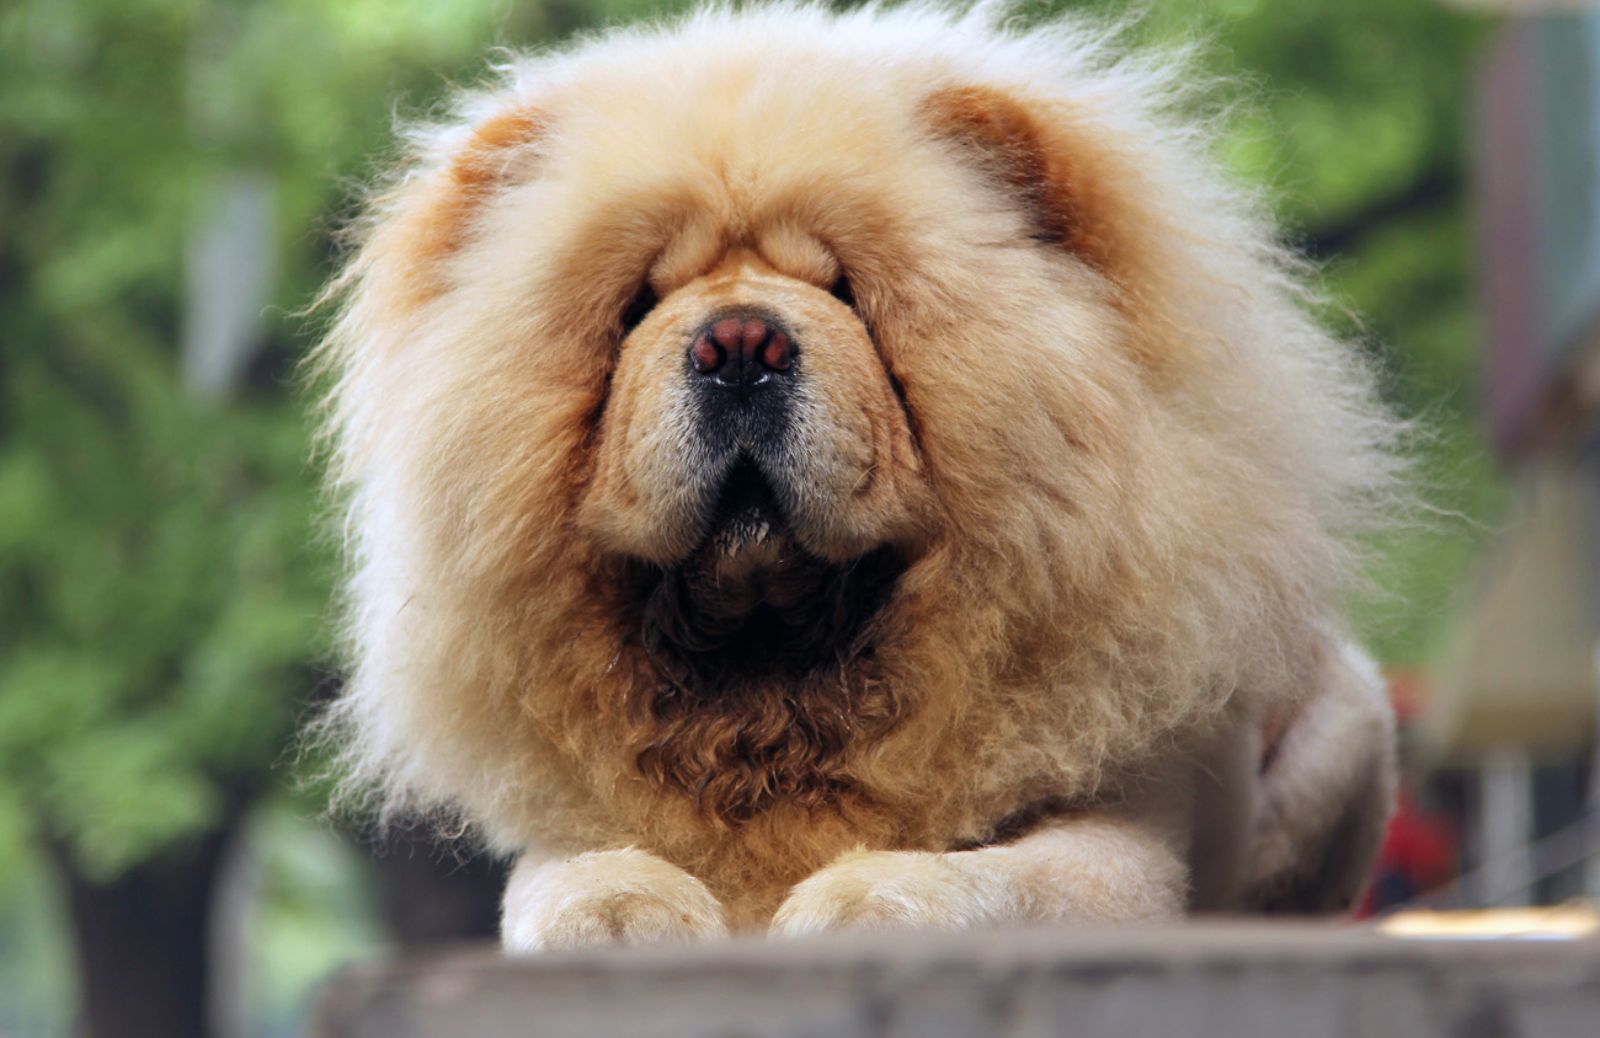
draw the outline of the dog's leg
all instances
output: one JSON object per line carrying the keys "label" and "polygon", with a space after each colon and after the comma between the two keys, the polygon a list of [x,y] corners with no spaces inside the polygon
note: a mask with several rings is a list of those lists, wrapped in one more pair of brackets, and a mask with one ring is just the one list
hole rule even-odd
{"label": "dog's leg", "polygon": [[1363,888],[1392,809],[1396,780],[1394,720],[1381,677],[1371,660],[1352,646],[1328,654],[1321,688],[1289,721],[1260,776],[1261,809],[1251,842],[1250,875],[1243,900],[1247,909],[1281,913],[1318,913],[1350,909]]}
{"label": "dog's leg", "polygon": [[1087,815],[1058,819],[1012,844],[945,853],[856,851],[845,855],[794,887],[771,924],[774,934],[799,935],[825,931],[908,927],[958,929],[1014,922],[1077,921],[1143,921],[1177,917],[1184,909],[1186,876],[1178,856],[1154,827],[1119,816]]}
{"label": "dog's leg", "polygon": [[602,945],[694,940],[728,934],[722,906],[699,879],[655,856],[636,849],[590,852],[563,861],[539,861],[525,855],[512,873],[504,896],[501,925],[502,943],[507,951],[520,952]]}

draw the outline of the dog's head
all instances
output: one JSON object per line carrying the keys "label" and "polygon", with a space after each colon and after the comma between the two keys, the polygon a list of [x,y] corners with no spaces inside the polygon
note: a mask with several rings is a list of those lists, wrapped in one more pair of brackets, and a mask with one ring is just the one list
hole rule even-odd
{"label": "dog's head", "polygon": [[[333,425],[359,543],[356,636],[362,664],[346,708],[360,723],[369,756],[411,784],[468,801],[481,816],[550,744],[600,774],[609,730],[631,769],[734,817],[789,797],[820,804],[864,783],[865,745],[920,717],[923,758],[950,761],[931,733],[969,717],[1053,748],[1017,759],[1030,768],[1095,770],[1102,759],[1214,707],[1306,626],[1342,564],[1341,527],[1387,468],[1363,375],[1301,312],[1292,278],[1241,195],[1214,176],[1195,134],[1159,112],[1169,84],[1146,68],[1112,64],[1070,27],[1023,38],[916,10],[845,15],[782,11],[704,16],[670,32],[621,36],[513,69],[500,89],[464,100],[459,121],[422,135],[419,162],[374,203],[364,244],[342,282],[349,303],[323,354],[338,374]],[[965,751],[989,752],[971,728]]]}
{"label": "dog's head", "polygon": [[672,644],[755,666],[765,657],[806,665],[805,655],[833,654],[850,631],[833,627],[841,612],[866,616],[872,581],[916,556],[939,523],[901,387],[876,347],[847,272],[820,239],[799,229],[785,213],[777,226],[748,236],[709,220],[652,262],[626,315],[616,364],[593,446],[593,472],[578,502],[577,529],[603,553],[643,563],[673,589]]}

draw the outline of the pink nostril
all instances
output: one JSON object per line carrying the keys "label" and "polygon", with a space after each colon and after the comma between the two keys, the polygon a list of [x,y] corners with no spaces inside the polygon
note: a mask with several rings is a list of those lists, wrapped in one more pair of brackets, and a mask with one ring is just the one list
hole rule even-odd
{"label": "pink nostril", "polygon": [[778,371],[784,371],[790,367],[792,358],[792,348],[788,337],[782,330],[774,330],[766,342],[760,356],[761,361],[767,368]]}
{"label": "pink nostril", "polygon": [[721,368],[726,358],[724,351],[709,335],[703,335],[696,340],[691,348],[691,360],[696,372],[702,374],[709,374]]}

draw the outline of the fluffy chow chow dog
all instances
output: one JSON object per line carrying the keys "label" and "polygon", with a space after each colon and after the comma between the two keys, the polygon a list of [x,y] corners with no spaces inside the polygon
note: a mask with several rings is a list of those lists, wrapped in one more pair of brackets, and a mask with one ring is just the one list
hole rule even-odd
{"label": "fluffy chow chow dog", "polygon": [[1301,281],[1254,200],[1218,173],[1203,124],[1186,117],[1175,63],[1115,55],[1104,33],[1072,23],[1014,32],[989,15],[912,6],[845,13],[787,6],[705,13],[510,62],[490,89],[461,96],[449,121],[414,132],[410,160],[370,201],[351,263],[329,291],[341,308],[319,355],[330,382],[329,429],[353,554],[348,593],[353,672],[323,731],[341,749],[354,789],[378,791],[387,809],[448,813],[519,859],[505,898],[504,939],[511,949],[701,937],[733,931],[1158,919],[1194,910],[1320,910],[1349,904],[1372,854],[1391,795],[1391,724],[1374,670],[1347,643],[1337,605],[1396,472],[1391,431],[1354,349],[1316,326]]}

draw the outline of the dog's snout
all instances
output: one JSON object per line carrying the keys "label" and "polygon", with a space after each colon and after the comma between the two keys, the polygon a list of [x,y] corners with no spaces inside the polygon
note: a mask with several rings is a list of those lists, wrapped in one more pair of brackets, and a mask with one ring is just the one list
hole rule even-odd
{"label": "dog's snout", "polygon": [[708,383],[724,388],[744,390],[765,385],[792,370],[795,353],[792,337],[785,329],[769,318],[754,313],[728,313],[716,316],[697,334],[689,349],[690,364],[695,374]]}

